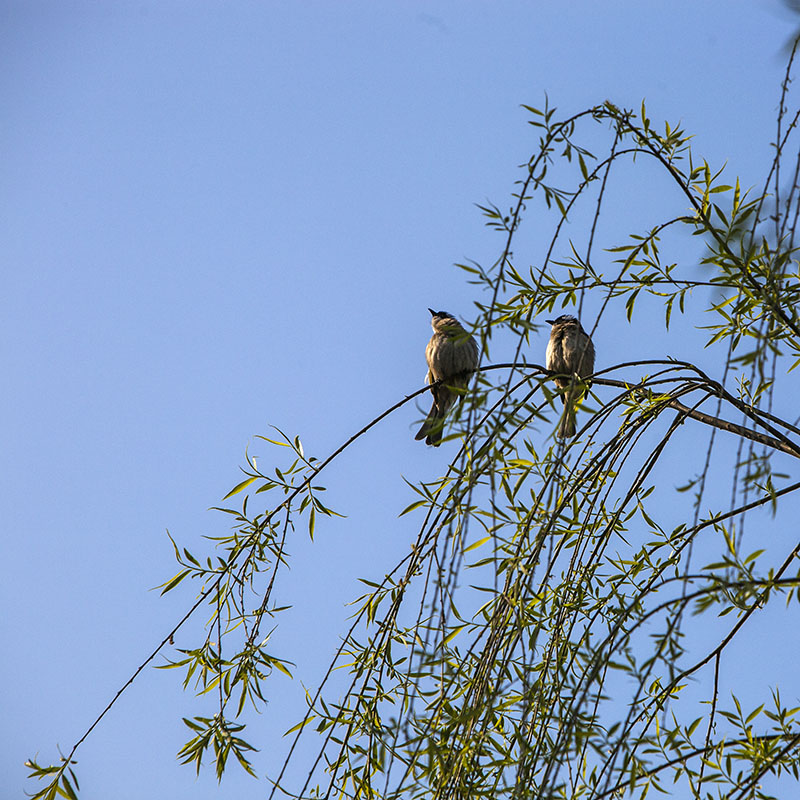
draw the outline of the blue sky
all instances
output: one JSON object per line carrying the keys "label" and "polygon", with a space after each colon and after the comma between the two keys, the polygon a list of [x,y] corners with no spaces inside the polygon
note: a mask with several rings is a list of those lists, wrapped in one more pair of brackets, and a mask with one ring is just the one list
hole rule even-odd
{"label": "blue sky", "polygon": [[[0,783],[16,798],[25,783],[23,761],[36,753],[47,764],[75,741],[179,616],[191,593],[160,598],[152,589],[175,572],[166,528],[188,549],[204,552],[203,536],[219,534],[228,522],[209,511],[238,480],[245,447],[274,425],[300,438],[320,458],[423,381],[430,305],[470,320],[477,297],[453,262],[493,262],[502,244],[486,227],[474,203],[505,203],[536,141],[520,104],[542,105],[545,93],[566,115],[607,99],[637,109],[645,98],[651,119],[677,121],[694,134],[695,153],[741,177],[743,185],[760,184],[769,161],[785,44],[796,23],[777,2],[675,0],[670,4],[571,2],[87,2],[0,2],[0,144],[3,370],[2,537],[5,658],[0,663],[6,741],[0,753]],[[330,655],[360,575],[382,574],[406,552],[415,532],[395,516],[410,500],[403,480],[436,475],[448,458],[412,440],[417,413],[406,406],[355,447],[326,478],[330,503],[349,520],[323,526],[313,547],[299,537],[283,594],[298,608],[278,643],[308,686]],[[232,770],[220,787],[206,770],[198,778],[175,760],[194,701],[180,691],[177,674],[146,671],[77,755],[84,797],[262,798],[266,786]],[[260,774],[281,761],[282,733],[297,720],[301,683],[285,681],[251,735],[263,749],[255,761]],[[598,365],[626,360],[619,323],[598,332]],[[623,219],[636,200],[622,186],[612,211]],[[638,339],[639,357],[661,357]]]}

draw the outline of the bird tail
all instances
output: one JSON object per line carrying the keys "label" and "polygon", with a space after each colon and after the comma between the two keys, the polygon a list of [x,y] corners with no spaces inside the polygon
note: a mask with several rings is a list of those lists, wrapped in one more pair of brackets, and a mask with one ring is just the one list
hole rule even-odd
{"label": "bird tail", "polygon": [[580,401],[586,389],[584,384],[576,381],[575,384],[567,388],[561,396],[564,407],[556,437],[560,439],[573,438],[576,434],[576,408]]}
{"label": "bird tail", "polygon": [[576,434],[576,427],[574,407],[571,402],[566,402],[557,433],[557,437],[560,439],[573,438]]}
{"label": "bird tail", "polygon": [[435,446],[439,446],[441,441],[444,424],[444,414],[440,414],[438,404],[434,401],[429,413],[415,437],[415,440],[425,439],[426,444]]}

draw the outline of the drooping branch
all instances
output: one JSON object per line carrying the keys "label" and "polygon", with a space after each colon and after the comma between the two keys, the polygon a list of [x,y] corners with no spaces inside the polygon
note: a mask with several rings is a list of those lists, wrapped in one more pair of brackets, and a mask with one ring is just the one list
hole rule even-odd
{"label": "drooping branch", "polygon": [[[589,379],[593,385],[610,386],[626,390],[632,399],[641,401],[650,399],[647,379],[635,384],[600,376],[623,367],[657,365],[674,365],[690,367],[703,379],[694,382],[694,388],[706,390],[710,396],[721,397],[755,421],[778,435],[772,436],[687,406],[667,391],[659,390],[654,398],[654,404],[675,409],[686,417],[727,432],[734,434],[795,457],[800,458],[800,446],[778,432],[772,422],[800,435],[800,431],[792,424],[754,406],[743,403],[725,391],[721,385],[705,377],[701,371],[686,362],[648,360],[611,366]],[[481,367],[480,371],[484,372],[495,369],[519,369],[551,379],[556,374],[537,364],[511,362]]]}

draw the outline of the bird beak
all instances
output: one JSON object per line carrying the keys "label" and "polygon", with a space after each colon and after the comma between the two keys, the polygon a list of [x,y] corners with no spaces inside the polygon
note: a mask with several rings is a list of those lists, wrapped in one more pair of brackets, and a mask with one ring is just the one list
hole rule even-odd
{"label": "bird beak", "polygon": [[433,309],[429,308],[428,309],[429,311],[432,316],[436,316],[436,312]]}
{"label": "bird beak", "polygon": [[554,320],[545,320],[545,322],[552,325],[556,323],[555,322]]}

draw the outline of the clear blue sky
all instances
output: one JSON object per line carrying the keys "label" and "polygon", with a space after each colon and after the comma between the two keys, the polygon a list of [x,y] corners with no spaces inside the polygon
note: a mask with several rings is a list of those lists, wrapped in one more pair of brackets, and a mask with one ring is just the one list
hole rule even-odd
{"label": "clear blue sky", "polygon": [[[27,756],[49,763],[69,748],[179,616],[191,592],[161,598],[151,589],[175,572],[165,528],[192,551],[205,552],[203,537],[227,530],[227,520],[208,511],[238,480],[245,447],[271,424],[302,437],[308,451],[320,457],[423,382],[430,305],[471,319],[476,295],[452,263],[469,258],[491,264],[501,248],[473,205],[490,200],[504,206],[535,141],[519,104],[541,105],[545,94],[566,114],[605,100],[636,108],[646,98],[651,119],[679,121],[694,135],[695,153],[758,184],[770,159],[784,44],[796,23],[775,0],[518,2],[239,2],[6,0],[0,3],[2,346],[2,614],[0,800],[21,796]],[[416,412],[406,407],[357,445],[326,479],[331,502],[349,520],[322,525],[314,547],[298,537],[281,595],[298,606],[291,623],[275,634],[279,654],[299,664],[297,676],[313,687],[348,613],[344,603],[358,592],[355,575],[381,575],[406,552],[414,532],[395,516],[410,500],[404,481],[438,473],[448,456],[412,440]],[[78,752],[84,798],[261,798],[267,788],[232,768],[220,787],[207,770],[197,779],[173,757],[186,736],[179,717],[194,714],[193,698],[181,692],[177,674],[148,670]],[[302,685],[286,681],[249,734],[262,748],[254,762],[261,775],[283,759],[281,733],[299,719]],[[598,365],[624,360],[614,329],[599,332]]]}

